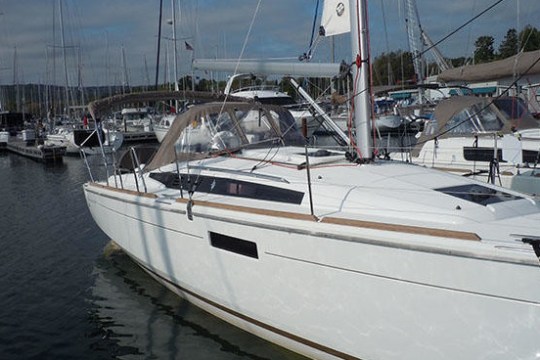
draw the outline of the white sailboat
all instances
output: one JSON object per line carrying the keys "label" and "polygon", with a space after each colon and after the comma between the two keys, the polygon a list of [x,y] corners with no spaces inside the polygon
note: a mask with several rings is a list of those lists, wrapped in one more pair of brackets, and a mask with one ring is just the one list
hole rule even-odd
{"label": "white sailboat", "polygon": [[[540,132],[538,120],[533,118],[519,98],[482,98],[471,96],[456,96],[440,102],[435,108],[431,119],[427,120],[416,144],[407,149],[388,149],[392,158],[396,160],[407,160],[419,165],[431,167],[474,178],[481,181],[494,183],[514,190],[531,194],[540,195],[540,180],[537,167],[540,157]],[[519,114],[512,118],[512,113]]]}
{"label": "white sailboat", "polygon": [[110,176],[106,181],[85,183],[84,191],[91,215],[104,232],[158,281],[203,309],[247,331],[309,357],[320,359],[536,359],[540,353],[540,259],[540,207],[534,199],[499,187],[413,165],[394,162],[373,162],[371,155],[369,98],[366,91],[368,71],[365,13],[365,1],[351,1],[352,54],[363,64],[353,69],[358,94],[354,102],[357,136],[355,153],[304,148],[291,114],[282,108],[251,103],[208,104],[194,107],[177,117],[153,160],[144,166],[133,156],[134,171]]}
{"label": "white sailboat", "polygon": [[166,135],[172,124],[175,120],[176,118],[176,114],[172,113],[174,114],[167,114],[162,116],[158,124],[153,125],[153,130],[156,136],[157,142],[161,143]]}

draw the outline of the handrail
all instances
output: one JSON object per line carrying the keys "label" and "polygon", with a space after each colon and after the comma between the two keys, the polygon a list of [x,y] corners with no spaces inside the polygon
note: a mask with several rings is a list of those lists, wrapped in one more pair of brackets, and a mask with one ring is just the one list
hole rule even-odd
{"label": "handrail", "polygon": [[[142,169],[137,155],[134,147],[130,147],[130,153],[134,170],[134,176],[136,184],[137,189],[139,192],[139,187],[137,179],[137,173],[141,179],[144,188],[144,192],[147,193],[147,187],[145,182],[144,177],[142,174]],[[137,169],[134,168],[137,167]]]}

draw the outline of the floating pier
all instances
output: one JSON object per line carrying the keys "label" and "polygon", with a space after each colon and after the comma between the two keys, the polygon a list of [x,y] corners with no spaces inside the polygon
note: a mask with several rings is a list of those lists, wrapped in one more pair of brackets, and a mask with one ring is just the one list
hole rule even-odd
{"label": "floating pier", "polygon": [[22,141],[14,140],[16,141],[9,141],[7,144],[7,149],[12,152],[32,159],[46,163],[51,163],[62,162],[66,151],[66,146],[57,146],[37,145]]}

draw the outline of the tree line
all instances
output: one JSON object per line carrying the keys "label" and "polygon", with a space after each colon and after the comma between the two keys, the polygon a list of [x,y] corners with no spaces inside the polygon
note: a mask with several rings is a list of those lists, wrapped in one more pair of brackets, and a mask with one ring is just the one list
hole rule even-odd
{"label": "tree line", "polygon": [[[504,38],[496,50],[495,44],[495,37],[487,35],[479,36],[474,43],[475,49],[472,57],[462,57],[446,59],[448,63],[455,67],[471,64],[477,64],[490,62],[510,57],[515,55],[521,51],[532,51],[540,49],[540,30],[528,24],[519,34],[516,29],[512,28],[508,30]],[[383,53],[374,59],[373,64],[373,81],[374,85],[415,84],[417,81],[413,64],[413,55],[408,51],[399,50],[388,53]],[[427,75],[433,75],[439,72],[435,62],[426,64]]]}

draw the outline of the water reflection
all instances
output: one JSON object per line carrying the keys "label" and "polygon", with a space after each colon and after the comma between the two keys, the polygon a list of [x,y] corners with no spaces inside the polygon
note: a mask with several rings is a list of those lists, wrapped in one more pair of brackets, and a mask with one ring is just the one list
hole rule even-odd
{"label": "water reflection", "polygon": [[106,351],[112,356],[117,356],[128,359],[239,359],[305,359],[300,356],[258,338],[234,327],[199,309],[180,298],[159,284],[142,270],[122,252],[109,244],[106,249],[105,255],[97,260],[94,273],[96,283],[91,290],[91,303],[90,320],[95,326],[95,330],[88,335],[96,340],[92,343],[92,351]]}

